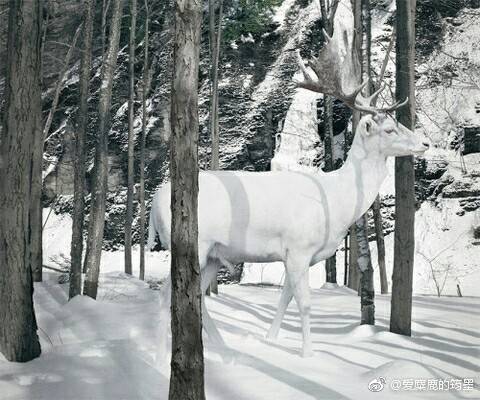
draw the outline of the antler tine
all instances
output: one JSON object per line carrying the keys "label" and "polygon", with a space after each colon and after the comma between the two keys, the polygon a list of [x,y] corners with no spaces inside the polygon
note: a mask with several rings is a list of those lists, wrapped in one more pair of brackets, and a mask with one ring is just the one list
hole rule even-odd
{"label": "antler tine", "polygon": [[377,99],[381,92],[385,89],[386,85],[383,83],[381,83],[379,89],[367,98],[368,100],[368,105],[375,106]]}
{"label": "antler tine", "polygon": [[382,110],[380,111],[386,112],[390,112],[395,111],[395,110],[404,106],[409,102],[409,98],[407,97],[404,101],[400,102],[401,101],[398,101],[392,105],[388,107],[380,109]]}
{"label": "antler tine", "polygon": [[298,63],[304,79],[303,81],[298,81],[296,82],[297,86],[305,89],[317,92],[322,92],[322,88],[320,86],[317,82],[313,80],[300,54],[300,50],[297,49],[296,54]]}

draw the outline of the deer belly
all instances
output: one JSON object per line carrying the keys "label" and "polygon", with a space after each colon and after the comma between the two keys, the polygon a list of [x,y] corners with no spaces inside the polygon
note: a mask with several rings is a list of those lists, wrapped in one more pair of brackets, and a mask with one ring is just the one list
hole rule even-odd
{"label": "deer belly", "polygon": [[281,241],[280,238],[271,239],[259,238],[245,238],[244,240],[240,240],[236,240],[216,244],[213,251],[217,253],[220,257],[234,264],[244,262],[268,262],[283,261]]}

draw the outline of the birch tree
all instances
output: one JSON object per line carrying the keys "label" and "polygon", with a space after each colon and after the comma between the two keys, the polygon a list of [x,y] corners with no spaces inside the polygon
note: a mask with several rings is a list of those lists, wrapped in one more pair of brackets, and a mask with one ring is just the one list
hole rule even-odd
{"label": "birch tree", "polygon": [[[367,212],[355,223],[355,233],[357,257],[357,262],[360,274],[359,287],[359,291],[361,302],[361,324],[369,324],[373,325],[375,321],[374,313],[375,309],[374,304],[374,292],[373,269],[367,231],[368,223]],[[356,38],[355,43],[360,62],[361,68],[360,77],[362,81],[364,75],[367,79],[371,75],[370,46],[370,33],[369,18],[362,18],[362,14],[364,15],[369,14],[370,5],[369,0],[355,0],[354,5],[355,31]],[[354,112],[354,117],[353,126],[355,130],[360,118],[359,114]],[[366,32],[366,47],[363,46],[363,33]],[[370,91],[370,87],[366,86],[367,93]]]}
{"label": "birch tree", "polygon": [[132,234],[133,212],[134,171],[134,134],[133,129],[134,119],[135,85],[135,52],[136,30],[137,8],[137,0],[130,0],[130,14],[131,20],[130,24],[129,47],[129,88],[128,111],[128,161],[127,184],[127,198],[126,213],[125,236],[125,244],[124,261],[125,263],[124,270],[126,274],[132,274]]}
{"label": "birch tree", "polygon": [[33,288],[32,269],[30,265],[29,232],[30,222],[31,188],[34,178],[33,174],[42,172],[32,170],[34,159],[34,145],[38,137],[42,138],[41,101],[41,1],[37,0],[10,2],[7,46],[7,63],[2,135],[0,145],[0,275],[0,350],[8,361],[25,362],[40,356],[41,349],[37,333],[37,326],[33,303]]}
{"label": "birch tree", "polygon": [[[415,201],[414,186],[414,163],[413,156],[406,157],[397,157],[395,161],[395,223],[394,246],[394,263],[392,279],[392,286],[390,332],[411,336],[412,293],[415,239],[414,234]],[[396,26],[396,100],[404,100],[407,96],[409,100],[408,106],[398,109],[396,116],[398,121],[413,131],[415,127],[415,67],[415,14],[416,0],[397,0]]]}
{"label": "birch tree", "polygon": [[171,272],[172,296],[171,300],[172,328],[172,350],[169,400],[205,400],[204,383],[204,369],[202,331],[200,271],[198,255],[198,140],[199,130],[198,107],[198,80],[202,11],[202,2],[198,0],[175,0],[175,28],[171,109],[170,169],[171,173],[171,210],[172,214],[171,235]]}
{"label": "birch tree", "polygon": [[84,5],[83,28],[83,39],[80,69],[79,96],[79,107],[76,122],[75,147],[74,168],[74,193],[72,223],[71,260],[69,297],[70,299],[81,293],[82,254],[83,250],[83,236],[85,204],[85,142],[88,119],[88,102],[92,64],[92,49],[93,25],[95,6],[95,0],[85,0]]}
{"label": "birch tree", "polygon": [[116,68],[119,45],[122,11],[122,0],[113,0],[112,20],[110,27],[110,35],[108,49],[103,61],[102,67],[99,106],[99,124],[95,154],[94,177],[90,215],[85,263],[87,274],[85,280],[83,294],[95,299],[97,295],[99,271],[105,221],[106,197],[108,182],[108,135],[110,123],[110,110],[114,73]]}

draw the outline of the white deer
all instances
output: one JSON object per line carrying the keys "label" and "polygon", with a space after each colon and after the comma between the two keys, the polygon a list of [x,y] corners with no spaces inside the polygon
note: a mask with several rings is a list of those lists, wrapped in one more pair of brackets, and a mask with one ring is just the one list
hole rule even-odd
{"label": "white deer", "polygon": [[[365,84],[348,92],[356,62],[354,57],[348,56],[342,61],[335,41],[324,33],[328,42],[319,55],[308,63],[317,76],[313,79],[301,61],[300,65],[305,79],[299,83],[299,87],[336,96],[351,108],[366,113],[358,125],[354,141],[345,164],[338,170],[327,173],[309,173],[285,171],[259,172],[227,171],[201,172],[199,179],[198,215],[199,221],[198,249],[202,278],[202,294],[215,276],[220,265],[231,265],[244,262],[284,262],[286,275],[277,312],[267,336],[271,340],[277,337],[284,314],[290,301],[294,296],[301,315],[303,341],[302,356],[311,356],[313,352],[310,335],[310,310],[309,267],[332,256],[353,223],[368,210],[372,204],[387,173],[386,160],[388,156],[403,156],[424,153],[429,147],[425,136],[416,134],[394,120],[388,113],[404,103],[381,109],[370,106],[371,101],[377,97],[380,90],[367,99],[360,94]],[[170,248],[170,184],[166,183],[153,197],[149,231],[149,248],[153,245],[156,232],[165,247]],[[207,333],[213,324],[204,310]],[[213,335],[220,336],[215,327]]]}

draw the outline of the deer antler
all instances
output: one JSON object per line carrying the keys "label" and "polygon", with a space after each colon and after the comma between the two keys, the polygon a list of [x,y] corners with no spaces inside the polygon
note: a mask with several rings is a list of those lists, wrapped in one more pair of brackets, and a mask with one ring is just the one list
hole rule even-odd
{"label": "deer antler", "polygon": [[[343,31],[343,37],[344,45],[347,50],[345,57],[341,57],[338,45],[336,40],[328,35],[326,31],[322,30],[325,40],[325,44],[317,56],[308,60],[306,66],[300,55],[299,51],[297,51],[298,62],[304,78],[302,82],[297,82],[298,86],[308,90],[333,96],[339,99],[352,109],[375,115],[379,113],[389,112],[403,106],[408,102],[408,98],[402,102],[397,102],[392,105],[382,108],[378,108],[373,106],[380,93],[384,90],[385,86],[382,81],[379,89],[369,97],[364,97],[361,93],[368,83],[368,80],[359,85],[358,84],[360,73],[360,64],[355,49],[349,42],[347,32]],[[314,72],[316,78],[312,78],[307,66]]]}

